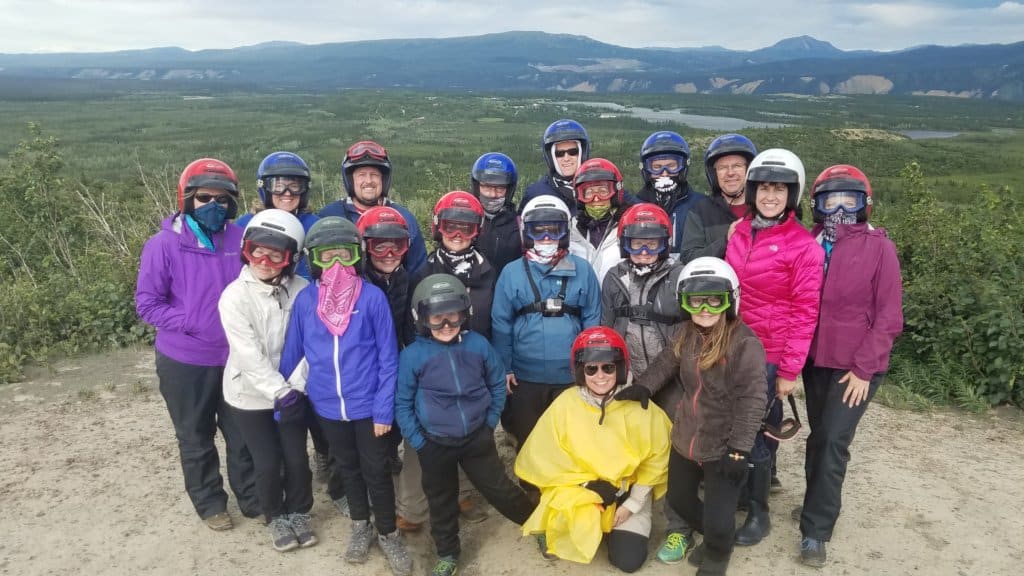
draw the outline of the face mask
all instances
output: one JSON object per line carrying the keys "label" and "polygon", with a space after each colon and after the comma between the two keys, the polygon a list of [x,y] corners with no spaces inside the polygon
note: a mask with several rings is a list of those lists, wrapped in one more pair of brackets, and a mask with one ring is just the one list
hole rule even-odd
{"label": "face mask", "polygon": [[558,244],[535,244],[532,250],[536,257],[536,261],[543,263],[549,262],[558,252],[559,248]]}
{"label": "face mask", "polygon": [[592,204],[585,204],[584,207],[586,213],[595,220],[599,220],[608,214],[611,209],[611,205],[609,204],[601,206],[595,206]]}
{"label": "face mask", "polygon": [[219,232],[223,229],[225,223],[227,212],[227,208],[217,202],[210,202],[194,210],[191,215],[194,220],[200,225],[203,230],[209,234],[213,234]]}
{"label": "face mask", "polygon": [[487,198],[481,197],[480,200],[484,210],[490,214],[496,214],[505,206],[505,197],[497,198]]}
{"label": "face mask", "polygon": [[839,225],[847,225],[856,223],[857,218],[856,213],[848,213],[842,210],[839,210],[825,217],[823,235],[826,241],[835,242],[836,238],[837,229]]}
{"label": "face mask", "polygon": [[656,191],[662,193],[666,193],[674,191],[678,187],[678,183],[673,178],[666,176],[661,176],[654,180],[653,185]]}

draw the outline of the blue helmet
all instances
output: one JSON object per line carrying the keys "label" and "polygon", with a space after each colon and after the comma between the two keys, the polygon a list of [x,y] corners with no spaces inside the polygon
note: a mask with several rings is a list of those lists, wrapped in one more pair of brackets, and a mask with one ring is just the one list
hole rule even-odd
{"label": "blue helmet", "polygon": [[512,199],[517,187],[518,175],[515,164],[509,156],[496,152],[490,152],[482,155],[475,161],[471,171],[471,191],[474,196],[480,198],[479,187],[481,183],[507,187],[505,202],[510,208],[513,204]]}
{"label": "blue helmet", "polygon": [[304,160],[295,153],[283,151],[278,151],[270,154],[263,159],[257,170],[257,190],[260,198],[266,208],[273,208],[272,197],[268,190],[271,178],[280,176],[304,180],[304,187],[301,193],[298,211],[302,211],[307,207],[309,186],[311,180],[310,169]]}
{"label": "blue helmet", "polygon": [[581,164],[589,159],[590,149],[589,137],[584,127],[575,120],[567,119],[561,119],[549,125],[542,138],[542,154],[550,174],[558,174],[555,165],[551,150],[555,143],[566,141],[578,141],[581,148],[579,162]]}
{"label": "blue helmet", "polygon": [[727,155],[739,155],[745,157],[748,164],[757,156],[757,150],[750,138],[737,134],[725,134],[712,141],[705,152],[704,161],[706,178],[709,184],[709,191],[712,196],[722,194],[714,164],[720,158]]}
{"label": "blue helmet", "polygon": [[676,132],[668,131],[659,131],[652,134],[643,142],[640,153],[642,179],[646,183],[650,183],[655,176],[662,174],[665,170],[652,174],[651,165],[652,161],[668,157],[676,157],[679,163],[676,171],[668,170],[668,175],[681,185],[686,183],[691,154],[689,145],[683,137]]}

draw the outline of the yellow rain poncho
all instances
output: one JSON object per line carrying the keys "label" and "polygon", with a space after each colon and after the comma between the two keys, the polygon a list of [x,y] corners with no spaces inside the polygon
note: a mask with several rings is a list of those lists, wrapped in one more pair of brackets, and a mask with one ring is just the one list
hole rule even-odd
{"label": "yellow rain poncho", "polygon": [[653,487],[653,498],[660,498],[666,493],[671,423],[663,411],[652,402],[646,411],[635,401],[611,401],[606,405],[604,423],[599,425],[600,409],[586,402],[575,386],[562,393],[543,414],[520,451],[515,463],[515,474],[541,489],[540,503],[523,527],[523,535],[545,533],[549,549],[560,558],[588,564],[594,556],[604,534],[611,531],[616,505],[603,508],[596,493],[581,486],[584,482],[601,479],[618,486],[639,484]]}

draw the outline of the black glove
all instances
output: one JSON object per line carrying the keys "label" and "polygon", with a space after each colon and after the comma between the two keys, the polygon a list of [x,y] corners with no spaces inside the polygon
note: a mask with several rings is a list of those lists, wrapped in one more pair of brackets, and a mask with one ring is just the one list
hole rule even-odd
{"label": "black glove", "polygon": [[613,397],[614,400],[630,400],[640,402],[642,409],[646,410],[648,408],[651,396],[651,393],[649,389],[643,386],[633,385],[624,388],[618,392]]}
{"label": "black glove", "polygon": [[306,408],[305,395],[294,389],[290,389],[276,398],[274,402],[274,419],[282,424],[292,423],[304,421],[306,417]]}
{"label": "black glove", "polygon": [[618,488],[612,484],[604,480],[595,480],[585,483],[583,486],[599,495],[601,497],[603,506],[608,506],[617,501],[618,493]]}
{"label": "black glove", "polygon": [[727,448],[727,452],[720,460],[720,468],[722,476],[724,477],[734,485],[738,487],[742,485],[746,479],[749,463],[749,453],[731,448]]}

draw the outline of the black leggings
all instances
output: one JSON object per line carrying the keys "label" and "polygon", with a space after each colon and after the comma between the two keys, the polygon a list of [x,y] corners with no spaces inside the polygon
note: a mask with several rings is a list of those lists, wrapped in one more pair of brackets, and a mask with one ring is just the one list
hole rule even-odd
{"label": "black leggings", "polygon": [[[735,523],[734,516],[742,482],[736,486],[721,474],[719,461],[710,461],[699,464],[672,450],[669,461],[667,502],[696,530],[704,535],[705,547],[716,557],[728,558],[734,545]],[[699,498],[698,491],[701,479],[704,480],[704,502]]]}

